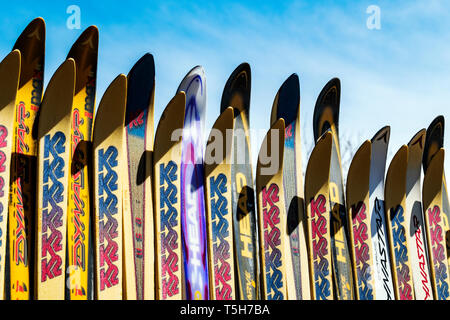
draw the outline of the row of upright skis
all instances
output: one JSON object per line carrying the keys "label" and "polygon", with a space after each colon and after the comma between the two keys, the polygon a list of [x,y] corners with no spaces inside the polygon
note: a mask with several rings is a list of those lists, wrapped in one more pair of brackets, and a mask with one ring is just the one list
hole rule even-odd
{"label": "row of upright skis", "polygon": [[152,54],[145,54],[126,75],[120,74],[107,88],[95,112],[96,83],[99,33],[95,26],[88,27],[73,45],[67,57],[53,75],[42,98],[46,33],[44,20],[38,17],[28,25],[0,66],[0,299],[85,299],[292,300],[380,300],[449,300],[449,206],[444,171],[444,117],[437,117],[427,130],[421,130],[395,154],[385,176],[390,127],[383,128],[370,140],[364,142],[353,157],[344,187],[339,141],[340,80],[332,78],[319,95],[313,116],[314,146],[303,180],[300,135],[300,88],[298,75],[293,74],[283,84],[275,97],[270,118],[271,126],[260,148],[254,186],[249,133],[251,78],[250,66],[244,62],[231,74],[223,92],[220,114],[211,131],[205,147],[206,78],[202,66],[193,68],[183,80],[162,114],[154,136],[155,63]]}

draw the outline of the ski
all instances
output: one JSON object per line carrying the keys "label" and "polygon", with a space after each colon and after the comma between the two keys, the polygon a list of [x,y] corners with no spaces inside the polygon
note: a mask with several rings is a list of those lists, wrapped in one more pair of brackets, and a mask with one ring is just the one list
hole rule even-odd
{"label": "ski", "polygon": [[350,300],[354,299],[354,287],[350,254],[348,240],[348,230],[347,215],[345,205],[340,149],[339,144],[339,122],[340,94],[341,88],[339,79],[335,78],[327,83],[318,97],[314,112],[313,121],[314,137],[316,142],[324,132],[330,130],[333,137],[333,141],[330,174],[330,190],[329,194],[330,198],[331,217],[331,240],[334,284],[336,288],[335,293],[338,300]]}
{"label": "ski", "polygon": [[156,288],[156,300],[179,300],[183,299],[182,282],[182,262],[181,225],[180,211],[181,203],[180,189],[181,185],[180,179],[181,171],[181,144],[180,137],[184,125],[186,98],[182,91],[176,95],[169,103],[161,116],[155,136],[153,157],[154,173],[154,196],[155,230]]}
{"label": "ski", "polygon": [[9,257],[7,264],[9,269],[7,276],[9,284],[7,284],[6,294],[13,300],[28,300],[34,296],[35,271],[34,273],[35,244],[36,182],[37,156],[38,141],[36,133],[43,90],[45,43],[45,21],[41,18],[36,18],[28,25],[19,37],[13,48],[21,51],[21,68],[18,92],[16,98],[15,119],[13,133],[13,143],[11,163],[10,192],[8,226],[8,245],[7,249]]}
{"label": "ski", "polygon": [[433,294],[430,276],[426,234],[422,208],[421,173],[423,150],[425,143],[426,130],[424,129],[418,132],[411,140],[408,144],[408,157],[406,183],[406,229],[408,241],[408,246],[410,250],[411,267],[411,271],[413,279],[415,296],[416,300],[433,300]]}
{"label": "ski", "polygon": [[346,187],[346,196],[348,212],[348,220],[350,224],[350,239],[352,255],[353,272],[355,276],[356,292],[356,296],[358,300],[375,300],[374,269],[372,264],[373,256],[373,252],[371,239],[369,189],[370,191],[370,174],[372,146],[370,140],[363,143],[354,156],[348,172]]}
{"label": "ski", "polygon": [[445,239],[444,235],[445,231],[444,226],[444,213],[442,209],[442,179],[444,171],[444,149],[439,149],[431,160],[427,164],[427,169],[423,183],[423,205],[428,243],[429,254],[430,258],[433,291],[436,300],[450,300],[450,295],[449,291],[450,283],[450,276],[449,269],[446,258]]}
{"label": "ski", "polygon": [[67,265],[68,275],[66,293],[66,298],[73,300],[84,300],[93,298],[93,257],[91,225],[90,221],[92,213],[91,208],[90,189],[91,173],[88,169],[91,163],[91,154],[92,132],[95,102],[98,48],[98,28],[92,25],[84,31],[74,44],[69,52],[68,57],[75,60],[76,70],[75,92],[73,101],[70,145],[69,180],[67,221]]}
{"label": "ski", "polygon": [[[428,128],[427,131],[424,150],[423,161],[423,165],[424,173],[426,174],[428,166],[431,160],[439,149],[443,148],[444,140],[444,136],[445,122],[443,116],[437,116],[432,122]],[[447,185],[445,175],[445,170],[444,170],[442,182],[442,209],[444,213],[442,217],[444,226],[446,242],[447,258],[448,263],[450,266],[450,205],[448,196]]]}
{"label": "ski", "polygon": [[221,112],[231,106],[234,110],[235,124],[231,172],[231,177],[234,239],[237,280],[238,300],[259,300],[258,251],[257,230],[255,206],[255,193],[253,183],[253,176],[251,160],[249,121],[251,82],[251,72],[250,67],[247,63],[243,63],[235,69],[229,78],[224,89],[221,102]]}
{"label": "ski", "polygon": [[186,92],[186,107],[181,152],[181,225],[186,295],[186,300],[209,300],[209,284],[208,269],[206,223],[204,189],[204,170],[203,166],[204,144],[204,139],[203,135],[205,123],[206,101],[206,77],[202,67],[198,66],[190,71],[181,82],[177,92]]}
{"label": "ski", "polygon": [[155,68],[153,56],[146,53],[134,66],[128,75],[127,102],[125,120],[125,157],[127,165],[126,177],[124,183],[124,248],[125,267],[124,271],[125,283],[125,298],[131,300],[154,300],[154,249],[152,194],[152,174],[151,153],[153,149],[153,124],[155,76]]}
{"label": "ski", "polygon": [[311,298],[314,300],[333,300],[334,296],[332,280],[331,225],[329,186],[330,166],[332,154],[332,134],[328,131],[318,140],[313,150],[309,159],[305,176],[305,204],[307,213],[308,239],[308,258],[310,266]]}
{"label": "ski", "polygon": [[385,174],[387,153],[390,136],[390,127],[386,126],[378,131],[371,140],[372,146],[372,151],[371,155],[369,204],[370,212],[370,224],[373,254],[372,264],[374,269],[375,294],[376,300],[391,300],[395,299],[392,274],[391,270],[390,251],[388,243],[388,238],[386,218],[384,207],[384,200]]}
{"label": "ski", "polygon": [[121,74],[115,78],[106,90],[100,102],[94,124],[93,139],[93,149],[94,213],[96,265],[96,282],[95,295],[97,300],[122,300],[123,296],[123,242],[122,238],[123,230],[123,189],[125,166],[123,147],[123,131],[125,116],[127,81],[126,77]]}
{"label": "ski", "polygon": [[0,289],[0,300],[5,300],[5,294],[6,258],[8,215],[8,188],[10,180],[11,166],[11,161],[13,146],[13,137],[16,97],[20,78],[21,58],[21,54],[19,50],[12,50],[0,63]]}
{"label": "ski", "polygon": [[258,210],[260,250],[261,260],[262,298],[265,300],[287,300],[286,257],[290,258],[285,250],[286,216],[284,192],[283,189],[283,171],[284,137],[285,125],[283,119],[279,119],[271,127],[262,143],[258,159],[256,174],[257,198]]}
{"label": "ski", "polygon": [[41,115],[38,127],[38,142],[37,199],[36,262],[36,293],[35,298],[39,300],[63,300],[65,296],[65,279],[67,215],[68,186],[70,170],[69,166],[70,152],[71,116],[75,84],[75,61],[70,58],[59,67],[51,79],[45,92],[41,107]]}
{"label": "ski", "polygon": [[210,133],[205,153],[205,192],[208,234],[207,240],[210,276],[210,296],[211,300],[236,300],[236,295],[235,284],[233,235],[232,220],[231,193],[230,183],[231,179],[231,169],[232,135],[234,127],[234,115],[233,108],[229,107],[223,112],[216,121]]}
{"label": "ski", "polygon": [[287,298],[291,300],[310,300],[309,270],[307,257],[306,230],[306,219],[304,205],[304,196],[301,151],[300,128],[300,87],[298,75],[293,74],[284,82],[277,94],[272,108],[271,121],[272,125],[280,118],[284,119],[286,128],[283,167],[283,185],[285,198],[286,212],[287,212],[285,249],[289,258],[286,258],[286,269],[288,294]]}
{"label": "ski", "polygon": [[385,191],[385,208],[392,266],[394,289],[396,300],[414,300],[414,290],[410,260],[410,250],[408,249],[407,232],[408,229],[406,224],[405,209],[406,181],[408,157],[408,148],[405,144],[397,152],[391,162],[386,176]]}

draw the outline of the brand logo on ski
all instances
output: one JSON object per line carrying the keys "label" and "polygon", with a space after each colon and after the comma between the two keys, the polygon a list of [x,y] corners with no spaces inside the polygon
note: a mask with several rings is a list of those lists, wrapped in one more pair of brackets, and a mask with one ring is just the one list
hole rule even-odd
{"label": "brand logo on ski", "polygon": [[25,137],[30,131],[26,124],[25,119],[29,118],[29,113],[26,112],[26,108],[24,103],[20,102],[17,107],[17,121],[18,125],[17,132],[17,142],[16,147],[17,153],[22,154],[29,152],[29,148],[25,140]]}
{"label": "brand logo on ski", "polygon": [[397,283],[399,291],[400,297],[399,295],[400,300],[412,300],[412,288],[409,283],[411,277],[410,270],[408,264],[408,255],[406,235],[406,231],[403,225],[405,220],[403,207],[399,204],[395,209],[391,207],[391,215],[393,218],[391,222],[392,228],[393,239],[394,257],[395,268],[397,271]]}
{"label": "brand logo on ski", "polygon": [[[251,260],[253,259],[252,252],[252,244],[250,218],[249,210],[248,205],[249,201],[248,197],[249,197],[247,186],[247,180],[244,174],[240,173],[236,173],[236,189],[240,192],[238,202],[238,209],[237,211],[240,223],[239,226],[240,235],[239,236],[239,246],[237,246],[240,250],[241,257]],[[256,286],[251,274],[247,271],[245,271],[245,281],[246,285],[245,290],[247,297],[250,300],[254,299],[253,293]]]}
{"label": "brand logo on ski", "polygon": [[13,260],[16,265],[23,263],[25,267],[28,265],[27,260],[27,246],[25,228],[25,222],[23,202],[22,193],[22,189],[20,183],[20,179],[17,179],[16,183],[17,183],[16,199],[17,201],[15,208],[16,208],[15,214],[16,222],[15,239],[14,243]]}
{"label": "brand logo on ski", "polygon": [[331,299],[331,284],[328,278],[330,274],[330,261],[328,261],[327,256],[329,252],[329,244],[325,235],[328,233],[328,227],[326,207],[326,197],[320,193],[315,200],[311,199],[310,206],[311,204],[311,227],[312,245],[313,257],[314,279],[313,278],[317,299],[318,300],[324,300]]}
{"label": "brand logo on ski", "polygon": [[425,293],[424,301],[430,298],[429,283],[426,267],[426,254],[424,250],[424,245],[422,239],[422,231],[417,216],[413,215],[414,238],[416,244],[417,252],[417,257],[419,264],[422,287],[422,289]]}
{"label": "brand logo on ski", "polygon": [[369,246],[368,241],[370,241],[369,234],[369,230],[367,225],[365,222],[367,218],[366,205],[361,202],[351,208],[352,216],[355,252],[356,268],[358,284],[357,285],[361,300],[373,300],[373,288],[371,282],[371,272]]}
{"label": "brand logo on ski", "polygon": [[118,149],[111,145],[107,150],[101,149],[98,152],[98,169],[99,173],[98,177],[99,185],[98,189],[99,205],[99,241],[100,245],[99,249],[100,261],[100,291],[104,291],[107,288],[111,288],[119,283],[118,274],[119,273],[118,266],[114,264],[118,259],[118,244],[116,240],[119,236],[117,229],[118,222],[114,215],[118,213],[118,199],[114,192],[117,192],[118,186],[118,173],[114,170],[118,165]]}
{"label": "brand logo on ski", "polygon": [[231,268],[235,267],[230,265],[229,261],[230,257],[230,243],[226,240],[231,231],[230,226],[226,218],[229,214],[228,207],[228,201],[224,195],[227,191],[227,178],[224,174],[220,174],[216,177],[210,177],[210,184],[211,208],[212,232],[212,240],[214,245],[213,249],[214,253],[214,272],[216,296],[218,300],[232,300],[232,288],[230,283],[231,279]]}
{"label": "brand logo on ski", "polygon": [[160,165],[160,183],[162,186],[160,190],[161,200],[160,217],[161,215],[161,232],[162,260],[161,264],[162,286],[162,295],[164,300],[179,293],[180,288],[179,287],[180,279],[176,276],[179,266],[178,256],[175,251],[178,247],[178,236],[176,232],[173,228],[177,226],[177,218],[179,214],[174,206],[176,203],[179,195],[176,187],[173,182],[178,179],[178,165],[171,160],[165,167],[164,163]]}
{"label": "brand logo on ski", "polygon": [[439,207],[435,206],[432,208],[428,209],[429,232],[431,237],[430,241],[431,245],[431,252],[436,284],[436,290],[437,300],[445,300],[449,297],[449,293],[448,280],[449,276],[447,263],[446,256],[446,249],[443,245],[444,238],[444,234],[443,230],[441,226],[441,221],[443,216]]}
{"label": "brand logo on ski", "polygon": [[36,112],[39,110],[41,102],[42,96],[43,73],[44,72],[36,70],[34,73],[32,80],[32,85],[33,89],[31,95],[31,104],[30,106],[31,110]]}
{"label": "brand logo on ski", "polygon": [[283,275],[280,269],[282,265],[281,244],[281,232],[279,228],[281,222],[280,219],[280,211],[277,205],[279,201],[279,188],[277,184],[273,184],[262,189],[263,216],[264,226],[264,248],[266,260],[265,273],[267,284],[267,300],[282,300],[285,298],[281,290],[284,285],[283,280]]}
{"label": "brand logo on ski", "polygon": [[[65,249],[61,245],[62,238],[62,233],[60,229],[63,224],[63,211],[61,207],[64,203],[64,195],[63,197],[64,186],[61,181],[65,175],[63,171],[65,163],[61,156],[65,151],[66,136],[61,132],[57,132],[52,136],[46,135],[44,141],[44,161],[43,184],[43,203],[42,240],[42,258],[41,263],[42,267],[41,282],[60,276],[62,273],[61,267],[62,263],[62,258],[58,253]],[[47,260],[47,254],[50,254],[50,261]]]}

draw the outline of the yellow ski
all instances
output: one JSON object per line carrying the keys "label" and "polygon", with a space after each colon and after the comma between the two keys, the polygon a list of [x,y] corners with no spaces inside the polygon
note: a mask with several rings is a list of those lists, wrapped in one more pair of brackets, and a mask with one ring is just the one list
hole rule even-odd
{"label": "yellow ski", "polygon": [[180,208],[181,204],[180,193],[181,137],[184,124],[186,98],[184,92],[179,92],[168,104],[162,115],[156,132],[153,157],[154,169],[154,201],[156,247],[155,251],[156,269],[156,299],[161,300],[179,300],[183,299],[182,284],[182,254]]}
{"label": "yellow ski", "polygon": [[6,232],[8,217],[8,188],[10,180],[11,164],[11,159],[13,147],[13,134],[16,96],[19,84],[21,57],[20,51],[14,50],[4,58],[0,65],[0,300],[5,300],[5,283],[6,251],[7,243],[6,238],[7,232]]}
{"label": "yellow ski", "polygon": [[356,293],[357,300],[375,300],[374,268],[372,264],[373,259],[370,220],[369,187],[370,175],[371,153],[372,150],[370,141],[365,141],[354,156],[348,172],[347,180],[346,195],[350,236],[350,246],[352,253],[353,274],[355,275]]}
{"label": "yellow ski", "polygon": [[309,160],[305,176],[305,197],[307,213],[308,237],[308,251],[310,268],[311,296],[313,300],[333,300],[334,296],[332,278],[332,268],[330,224],[329,176],[332,150],[332,132],[326,132],[317,142],[315,147],[312,152]]}
{"label": "yellow ski", "polygon": [[68,59],[57,69],[49,83],[42,102],[41,115],[38,127],[38,139],[39,145],[37,179],[37,219],[36,242],[37,246],[36,257],[36,293],[35,297],[39,300],[64,300],[65,290],[66,236],[67,205],[70,146],[70,126],[75,80],[75,63],[73,59]]}
{"label": "yellow ski", "polygon": [[210,276],[210,290],[211,300],[235,300],[236,296],[234,267],[235,265],[233,239],[231,188],[229,184],[231,180],[231,155],[233,142],[234,116],[233,108],[229,106],[220,116],[215,123],[211,131],[205,151],[205,186],[206,210],[208,238],[208,253]]}
{"label": "yellow ski", "polygon": [[450,277],[449,268],[447,262],[445,242],[445,235],[444,214],[442,200],[443,185],[442,182],[444,171],[444,149],[440,148],[429,162],[423,183],[423,205],[428,245],[428,251],[430,260],[432,285],[435,298],[438,300],[450,300],[450,295],[449,291],[450,283]]}
{"label": "yellow ski", "polygon": [[286,218],[285,202],[283,184],[283,172],[284,138],[285,124],[283,119],[280,119],[273,124],[263,141],[258,158],[256,176],[259,230],[262,281],[263,287],[262,297],[266,300],[287,300],[287,293],[286,261],[291,258],[289,251],[285,251]]}
{"label": "yellow ski", "polygon": [[126,75],[121,74],[112,82],[105,92],[98,107],[94,126],[93,141],[94,206],[95,226],[96,272],[96,287],[95,292],[97,300],[122,300],[123,272],[122,206],[123,186],[125,165],[123,157],[123,130],[125,114],[127,83]]}
{"label": "yellow ski", "polygon": [[408,229],[406,225],[405,209],[406,193],[406,182],[408,155],[408,148],[405,144],[399,150],[391,161],[386,177],[385,194],[385,210],[387,218],[387,222],[392,268],[395,295],[397,300],[415,300],[411,266],[406,233]]}
{"label": "yellow ski", "polygon": [[69,165],[71,169],[69,177],[69,187],[67,227],[67,270],[68,276],[66,296],[72,300],[80,300],[93,299],[93,251],[91,245],[91,226],[90,222],[91,212],[90,185],[90,173],[88,169],[91,162],[92,129],[94,114],[98,47],[98,30],[94,25],[84,31],[72,47],[67,58],[73,58],[76,63],[76,76],[75,93],[72,110],[70,160]]}
{"label": "yellow ski", "polygon": [[9,260],[9,284],[6,292],[12,300],[27,300],[33,297],[33,287],[35,275],[34,268],[35,239],[34,234],[35,230],[34,221],[35,221],[37,148],[36,133],[39,117],[39,110],[41,103],[43,86],[45,41],[45,23],[43,19],[37,18],[30,23],[22,33],[15,44],[13,49],[18,49],[21,53],[21,68],[19,88],[17,93],[13,137],[13,153],[11,165],[11,181],[10,188],[8,240]]}

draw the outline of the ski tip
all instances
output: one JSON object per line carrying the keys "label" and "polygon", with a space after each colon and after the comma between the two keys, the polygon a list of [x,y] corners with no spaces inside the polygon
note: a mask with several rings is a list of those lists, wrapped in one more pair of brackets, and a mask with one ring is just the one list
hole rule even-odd
{"label": "ski tip", "polygon": [[271,115],[271,124],[273,124],[280,118],[284,118],[286,126],[287,125],[297,120],[298,113],[300,104],[300,86],[299,79],[298,75],[294,73],[283,83],[276,95],[273,105]]}
{"label": "ski tip", "polygon": [[186,92],[194,79],[199,79],[201,83],[200,82],[201,94],[203,96],[205,96],[204,92],[206,83],[206,76],[204,68],[201,66],[196,66],[189,71],[183,79],[180,84],[176,91],[177,93],[182,91]]}
{"label": "ski tip", "polygon": [[419,148],[421,151],[424,147],[425,143],[426,132],[426,129],[421,129],[415,134],[408,144],[409,149],[414,148]]}
{"label": "ski tip", "polygon": [[364,199],[369,192],[370,180],[370,171],[372,148],[372,144],[370,140],[366,140],[359,148],[353,157],[347,174],[346,193],[347,203],[349,208],[353,205]]}
{"label": "ski tip", "polygon": [[379,143],[383,143],[387,145],[389,144],[391,128],[390,126],[385,126],[377,132],[371,140],[372,144]]}
{"label": "ski tip", "polygon": [[131,69],[127,76],[130,81],[134,78],[138,79],[142,82],[142,79],[152,79],[151,84],[152,85],[153,85],[155,76],[155,64],[153,55],[149,53],[146,53],[137,61]]}
{"label": "ski tip", "polygon": [[[256,175],[257,185],[262,186],[267,184],[266,177],[273,176],[282,172],[283,167],[284,145],[284,138],[285,124],[284,119],[280,118],[274,123],[268,131],[262,143],[258,156],[257,168]],[[268,155],[270,155],[269,161],[267,161]]]}
{"label": "ski tip", "polygon": [[83,32],[74,43],[69,51],[68,58],[75,58],[76,60],[80,58],[79,55],[82,55],[78,52],[87,48],[92,52],[97,53],[98,49],[99,33],[97,27],[93,26],[89,26],[91,27],[86,28]]}
{"label": "ski tip", "polygon": [[[251,80],[251,69],[249,64],[244,62],[237,67],[232,73],[228,79],[225,85],[222,96],[221,103],[221,113],[227,108],[231,106],[241,112],[244,111],[248,113],[250,108]],[[239,113],[239,112],[235,112],[236,117]]]}
{"label": "ski tip", "polygon": [[444,172],[444,164],[445,152],[443,148],[440,148],[435,155],[430,161],[427,172],[425,174],[423,181],[422,195],[423,203],[423,210],[425,211],[431,204],[437,195],[442,192],[442,179]]}
{"label": "ski tip", "polygon": [[18,38],[16,42],[13,47],[13,49],[17,49],[22,50],[26,45],[30,38],[34,38],[36,40],[40,41],[45,42],[45,32],[46,26],[45,21],[42,17],[38,17],[31,21],[25,28]]}
{"label": "ski tip", "polygon": [[426,173],[429,164],[431,160],[439,149],[444,147],[444,142],[445,120],[442,114],[433,120],[429,126],[426,132],[425,145],[424,149],[422,162],[424,171]]}
{"label": "ski tip", "polygon": [[320,93],[316,102],[313,118],[313,125],[314,137],[316,141],[324,132],[330,129],[334,128],[336,135],[338,135],[339,125],[338,127],[339,121],[340,103],[341,89],[340,80],[337,78],[333,78],[326,84]]}

